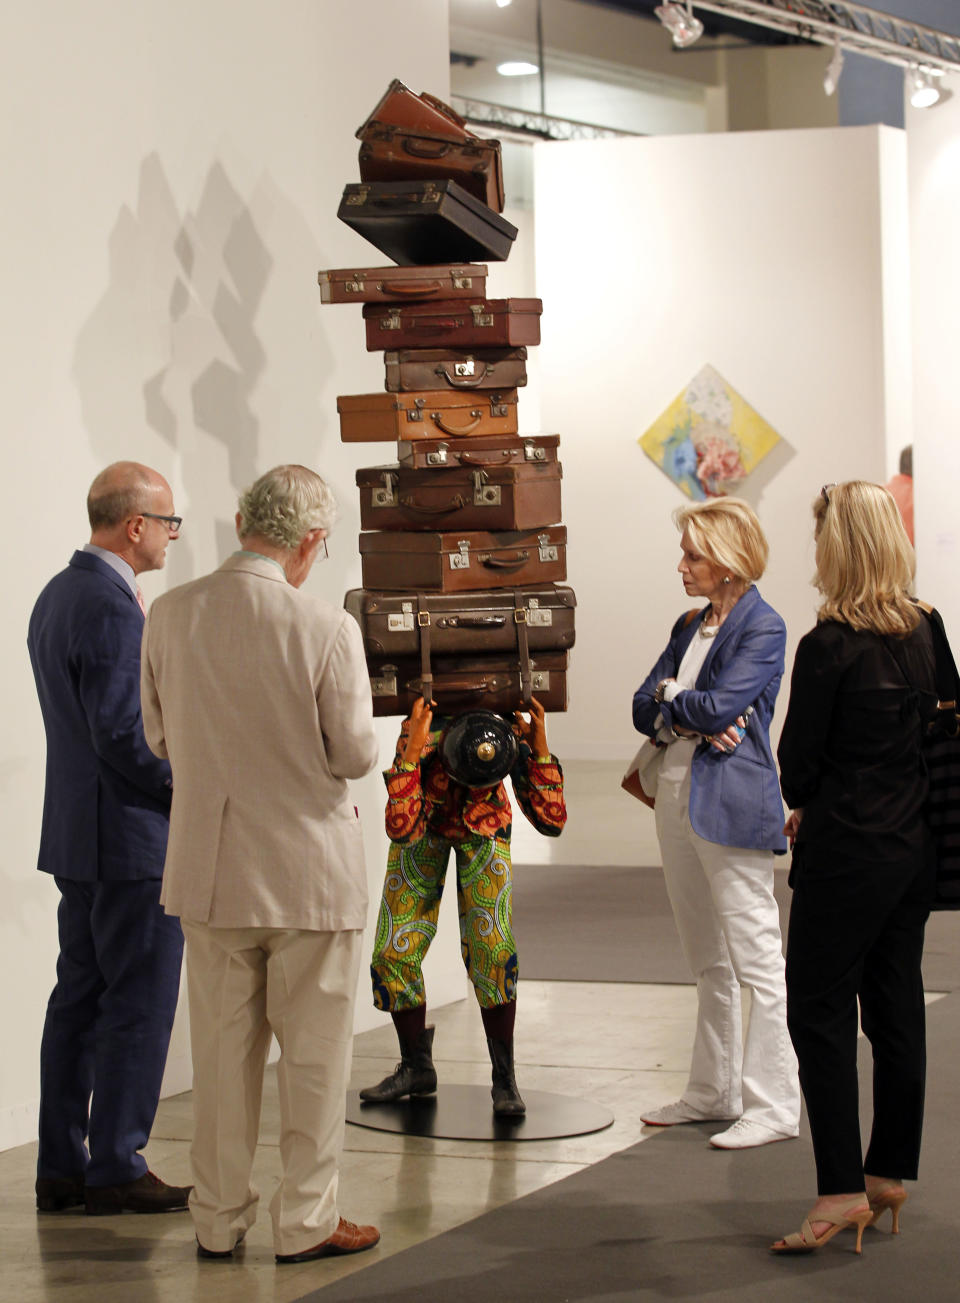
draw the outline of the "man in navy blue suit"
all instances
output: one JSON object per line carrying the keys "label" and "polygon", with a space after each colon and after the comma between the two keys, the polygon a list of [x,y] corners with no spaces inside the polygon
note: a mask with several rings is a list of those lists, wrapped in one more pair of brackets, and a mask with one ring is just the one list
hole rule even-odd
{"label": "man in navy blue suit", "polygon": [[190,1187],[170,1187],[149,1171],[141,1154],[154,1120],[178,996],[182,945],[179,919],[166,916],[159,902],[172,792],[170,767],[147,749],[140,710],[140,653],[144,616],[137,575],[164,566],[167,544],[178,537],[181,519],[173,514],[172,491],[161,474],[137,463],[120,462],[106,468],[92,483],[87,502],[92,539],[42,591],[30,619],[28,642],[47,738],[46,784],[38,868],[53,875],[60,893],[58,979],[49,1001],[42,1040],[37,1208],[49,1212],[84,1204],[88,1214],[185,1210]]}

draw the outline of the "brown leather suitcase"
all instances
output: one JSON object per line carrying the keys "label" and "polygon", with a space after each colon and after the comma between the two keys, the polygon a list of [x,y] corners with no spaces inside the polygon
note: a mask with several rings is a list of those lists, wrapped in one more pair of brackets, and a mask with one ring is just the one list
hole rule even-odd
{"label": "brown leather suitcase", "polygon": [[[436,658],[432,665],[432,681],[427,684],[438,713],[454,713],[467,709],[486,709],[501,713],[527,709],[530,694],[549,712],[562,712],[568,709],[567,669],[569,657],[567,652],[542,652],[531,658],[529,666],[529,694],[525,696],[519,659],[515,656],[464,657]],[[417,697],[424,695],[423,676],[419,660],[415,657],[403,658],[368,658],[374,716],[407,715]]]}
{"label": "brown leather suitcase", "polygon": [[386,441],[432,439],[445,435],[461,438],[483,435],[510,436],[516,434],[518,427],[516,390],[476,393],[445,390],[405,394],[381,393],[341,396],[337,400],[342,442]]}
{"label": "brown leather suitcase", "polygon": [[[381,267],[320,270],[318,276],[322,303],[402,302],[437,298],[445,300],[475,298],[484,294],[488,268],[482,264],[459,264],[422,267]],[[435,383],[411,387],[434,388]]]}
{"label": "brown leather suitcase", "polygon": [[462,348],[508,347],[539,344],[542,300],[529,298],[512,298],[458,302],[433,301],[415,304],[392,305],[368,304],[363,307],[368,351],[421,348],[431,344]]}
{"label": "brown leather suitcase", "polygon": [[398,79],[394,79],[364,123],[356,131],[357,138],[362,139],[365,132],[375,125],[387,124],[455,140],[467,140],[473,136],[462,117],[449,105],[427,92],[416,94]]}
{"label": "brown leather suitcase", "polygon": [[354,589],[345,594],[344,607],[359,624],[368,658],[420,656],[425,628],[428,632],[431,656],[520,653],[519,627],[525,625],[530,654],[569,649],[574,645],[576,597],[571,587],[549,585],[545,586],[451,594],[396,593]]}
{"label": "brown leather suitcase", "polygon": [[363,128],[358,159],[360,177],[363,182],[451,179],[499,214],[504,209],[504,190],[500,140],[471,137],[465,140],[440,138],[436,135],[390,124],[375,123]]}
{"label": "brown leather suitcase", "polygon": [[508,437],[477,436],[466,439],[427,439],[414,441],[400,440],[397,445],[398,462],[410,468],[439,470],[455,466],[478,468],[532,464],[555,463],[558,458],[559,435],[554,434],[539,434]]}
{"label": "brown leather suitcase", "polygon": [[385,388],[391,392],[407,392],[446,386],[457,389],[500,389],[521,387],[527,384],[526,359],[528,354],[525,346],[515,348],[467,349],[412,349],[385,351]]}
{"label": "brown leather suitcase", "polygon": [[454,467],[438,474],[434,469],[420,470],[398,465],[361,468],[356,473],[356,482],[360,490],[361,530],[428,530],[447,529],[498,531],[534,529],[561,521],[561,466],[557,461],[481,468]]}
{"label": "brown leather suitcase", "polygon": [[517,236],[517,228],[453,180],[445,179],[432,181],[371,182],[351,183],[345,186],[337,217],[399,265],[435,265],[443,263],[505,261]]}
{"label": "brown leather suitcase", "polygon": [[566,578],[566,529],[562,524],[526,531],[446,531],[442,532],[380,531],[359,534],[363,588],[392,591],[413,589],[445,592],[562,583]]}

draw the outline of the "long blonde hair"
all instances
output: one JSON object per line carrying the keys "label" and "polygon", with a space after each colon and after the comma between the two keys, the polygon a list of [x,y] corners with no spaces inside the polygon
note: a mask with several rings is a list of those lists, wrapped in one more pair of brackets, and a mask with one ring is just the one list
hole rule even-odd
{"label": "long blonde hair", "polygon": [[815,535],[817,542],[817,571],[815,582],[824,599],[818,611],[818,619],[841,621],[855,629],[884,634],[906,634],[916,628],[921,617],[909,594],[915,571],[915,556],[893,496],[882,486],[864,481],[852,481],[826,487],[814,503]]}

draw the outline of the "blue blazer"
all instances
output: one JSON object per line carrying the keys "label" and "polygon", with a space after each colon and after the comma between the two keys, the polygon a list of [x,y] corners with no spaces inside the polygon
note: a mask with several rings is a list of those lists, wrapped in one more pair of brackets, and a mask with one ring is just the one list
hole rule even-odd
{"label": "blue blazer", "polygon": [[768,733],[784,666],[786,634],[784,622],[752,586],[734,607],[715,636],[694,688],[680,691],[670,703],[657,704],[653,696],[659,681],[676,675],[685,652],[710,607],[685,628],[683,615],[672,628],[669,644],[633,698],[633,722],[638,731],[655,737],[655,717],[662,712],[664,722],[707,734],[725,729],[751,704],[755,707],[743,740],[732,753],[721,753],[704,741],[695,750],[692,767],[689,813],[693,830],[704,839],[717,844],[785,853],[787,844],[783,833],[784,811]]}
{"label": "blue blazer", "polygon": [[49,582],[38,599],[30,618],[28,644],[47,737],[46,782],[38,868],[60,877],[82,881],[117,881],[162,877],[172,794],[169,762],[156,758],[145,743],[140,710],[140,651],[144,619],[133,592],[120,575],[95,554],[76,551],[67,568]]}

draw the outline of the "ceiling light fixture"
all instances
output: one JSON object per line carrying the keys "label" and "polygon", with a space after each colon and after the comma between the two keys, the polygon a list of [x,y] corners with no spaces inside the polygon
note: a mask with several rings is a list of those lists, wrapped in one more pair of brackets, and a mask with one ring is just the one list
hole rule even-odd
{"label": "ceiling light fixture", "polygon": [[512,2],[512,0],[495,0],[497,7],[503,8],[509,6]]}
{"label": "ceiling light fixture", "polygon": [[910,103],[915,108],[926,108],[931,107],[937,103],[941,97],[940,89],[934,82],[931,69],[914,66],[905,73],[910,90]]}
{"label": "ceiling light fixture", "polygon": [[539,67],[535,64],[524,61],[507,61],[497,65],[497,71],[500,75],[507,76],[520,76],[533,75],[539,73]]}
{"label": "ceiling light fixture", "polygon": [[834,51],[824,76],[823,83],[824,91],[827,96],[831,96],[837,91],[843,67],[844,55],[838,38],[834,47]]}
{"label": "ceiling light fixture", "polygon": [[675,0],[665,0],[665,2],[655,8],[654,12],[662,24],[671,34],[674,46],[680,50],[691,45],[702,36],[704,29],[703,23],[693,14],[692,0],[687,0],[686,7]]}

